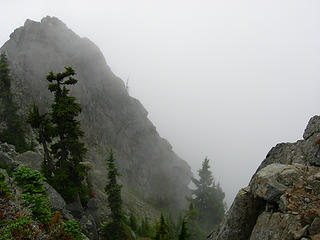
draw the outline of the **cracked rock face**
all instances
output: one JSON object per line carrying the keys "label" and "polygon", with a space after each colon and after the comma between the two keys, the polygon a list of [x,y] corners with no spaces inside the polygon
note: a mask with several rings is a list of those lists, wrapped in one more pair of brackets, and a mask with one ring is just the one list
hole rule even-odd
{"label": "cracked rock face", "polygon": [[207,239],[216,240],[284,240],[309,239],[318,239],[320,235],[320,173],[319,162],[320,116],[314,116],[309,122],[304,134],[304,139],[300,140],[295,143],[282,143],[271,149],[266,158],[261,164],[251,180],[248,187],[240,191],[234,201],[224,220],[210,235]]}
{"label": "cracked rock face", "polygon": [[[106,160],[108,149],[113,148],[122,177],[121,180],[124,185],[124,199],[128,202],[140,202],[146,200],[155,203],[164,200],[171,204],[174,210],[186,204],[185,196],[189,194],[188,184],[191,178],[191,170],[187,163],[176,155],[168,142],[160,137],[155,127],[147,117],[148,113],[138,100],[130,97],[123,81],[112,73],[98,47],[88,39],[79,37],[57,18],[47,17],[38,22],[27,20],[23,26],[15,30],[0,51],[7,54],[12,77],[12,88],[16,100],[25,116],[32,103],[36,103],[39,107],[41,112],[46,112],[52,101],[52,95],[47,88],[48,84],[45,76],[49,71],[60,72],[64,70],[64,66],[72,66],[76,72],[77,85],[71,88],[71,92],[82,106],[82,113],[80,117],[81,126],[85,133],[84,141],[89,150],[85,161],[90,162],[93,167],[89,173],[99,207],[106,213],[106,197],[103,190],[106,183]],[[138,212],[148,216],[148,212]],[[153,209],[155,214],[159,214]]]}

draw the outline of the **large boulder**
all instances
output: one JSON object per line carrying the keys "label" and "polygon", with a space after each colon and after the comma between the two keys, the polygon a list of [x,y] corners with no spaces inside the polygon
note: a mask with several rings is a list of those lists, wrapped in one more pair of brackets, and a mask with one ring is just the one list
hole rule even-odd
{"label": "large boulder", "polygon": [[21,163],[24,167],[33,169],[34,170],[41,171],[41,165],[43,160],[43,156],[38,153],[32,151],[28,151],[18,155],[16,158],[17,161]]}
{"label": "large boulder", "polygon": [[254,175],[245,191],[241,190],[236,197],[230,209],[221,224],[212,232],[208,238],[214,240],[233,240],[237,239],[242,240],[278,240],[319,239],[320,233],[320,160],[320,116],[314,116],[309,122],[304,134],[304,139],[300,140],[295,143],[282,143],[271,149],[264,161],[261,164]]}
{"label": "large boulder", "polygon": [[18,163],[11,158],[7,153],[3,152],[0,151],[0,168],[4,168],[7,169],[7,168],[11,170],[17,167],[18,165]]}
{"label": "large boulder", "polygon": [[239,191],[231,207],[220,226],[210,235],[209,239],[224,240],[247,240],[250,235],[253,228],[255,224],[256,220],[259,215],[264,209],[264,202],[262,199],[256,198],[250,193],[248,188],[244,188]]}
{"label": "large boulder", "polygon": [[305,235],[306,229],[301,224],[299,216],[290,214],[277,213],[267,212],[263,212],[259,217],[250,236],[249,240],[288,240],[299,239]]}

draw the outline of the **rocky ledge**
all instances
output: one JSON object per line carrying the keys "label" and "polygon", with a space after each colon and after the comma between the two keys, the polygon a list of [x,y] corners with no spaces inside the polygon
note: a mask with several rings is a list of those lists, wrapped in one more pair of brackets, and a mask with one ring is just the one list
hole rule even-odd
{"label": "rocky ledge", "polygon": [[320,240],[320,128],[320,116],[314,116],[309,122],[302,139],[294,143],[281,143],[272,148],[250,181],[249,186],[240,190],[235,199],[223,222],[207,237],[211,240],[298,240]]}

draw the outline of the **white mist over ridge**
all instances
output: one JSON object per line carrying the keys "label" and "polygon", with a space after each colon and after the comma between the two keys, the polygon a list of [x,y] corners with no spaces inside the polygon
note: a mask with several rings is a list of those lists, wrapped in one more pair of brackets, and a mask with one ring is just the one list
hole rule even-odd
{"label": "white mist over ridge", "polygon": [[105,3],[98,1],[56,1],[51,3],[33,0],[26,2],[14,1],[2,3],[0,43],[4,43],[13,29],[23,24],[26,18],[38,20],[47,15],[57,16],[76,32],[89,38],[99,46],[112,70],[125,81],[129,78],[129,93],[140,100],[149,112],[149,116],[162,136],[168,139],[177,153],[189,162],[195,173],[200,167],[205,155],[211,159],[212,170],[226,192],[229,204],[239,188],[247,185],[251,176],[272,146],[279,142],[290,142],[301,138],[305,126],[311,116],[319,113],[318,101],[320,50],[319,18],[320,2],[313,0],[255,1],[251,0],[201,1],[109,1]]}

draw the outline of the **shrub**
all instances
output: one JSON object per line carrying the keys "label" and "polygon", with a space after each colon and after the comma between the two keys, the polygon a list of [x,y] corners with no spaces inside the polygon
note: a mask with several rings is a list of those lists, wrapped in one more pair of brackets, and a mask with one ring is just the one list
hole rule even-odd
{"label": "shrub", "polygon": [[10,240],[8,239],[21,240],[28,239],[33,240],[37,239],[37,235],[40,233],[36,230],[35,230],[31,223],[31,219],[25,216],[22,216],[14,220],[10,219],[8,220],[8,224],[5,228],[1,228],[0,231],[0,240]]}
{"label": "shrub", "polygon": [[8,199],[12,196],[11,195],[12,191],[11,190],[7,185],[5,181],[5,176],[4,174],[0,172],[0,197],[4,197]]}

